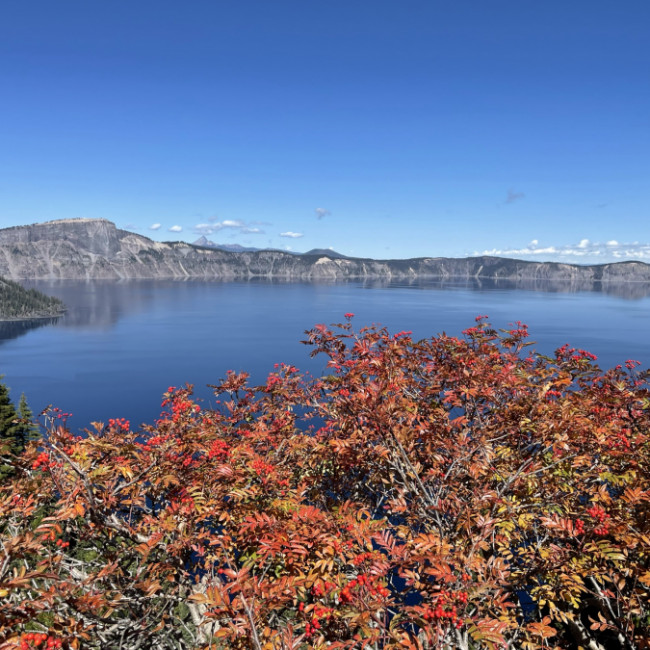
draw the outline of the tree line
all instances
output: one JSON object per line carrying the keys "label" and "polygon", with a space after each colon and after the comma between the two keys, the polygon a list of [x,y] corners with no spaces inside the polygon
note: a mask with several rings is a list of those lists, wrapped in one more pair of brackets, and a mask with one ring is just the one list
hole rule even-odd
{"label": "tree line", "polygon": [[60,299],[46,295],[35,289],[26,289],[16,282],[0,277],[0,320],[38,318],[59,315],[65,311],[65,305]]}

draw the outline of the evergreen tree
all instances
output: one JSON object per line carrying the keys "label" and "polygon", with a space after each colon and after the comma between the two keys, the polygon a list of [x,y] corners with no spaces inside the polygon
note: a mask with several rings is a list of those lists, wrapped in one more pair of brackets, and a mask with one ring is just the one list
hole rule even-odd
{"label": "evergreen tree", "polygon": [[19,426],[22,442],[22,449],[24,449],[28,442],[39,439],[39,430],[37,425],[33,420],[33,414],[29,406],[24,393],[22,393],[18,404],[17,414],[21,421],[18,426]]}
{"label": "evergreen tree", "polygon": [[2,460],[0,460],[0,477],[5,476],[12,473],[12,469],[11,464],[7,464],[7,455],[19,453],[23,448],[19,422],[15,422],[19,417],[14,406],[9,397],[9,389],[0,381],[0,456],[2,456]]}
{"label": "evergreen tree", "polygon": [[8,439],[12,441],[12,451],[16,450],[17,444],[19,437],[19,425],[15,421],[19,416],[9,396],[9,390],[6,385],[0,382],[0,439]]}

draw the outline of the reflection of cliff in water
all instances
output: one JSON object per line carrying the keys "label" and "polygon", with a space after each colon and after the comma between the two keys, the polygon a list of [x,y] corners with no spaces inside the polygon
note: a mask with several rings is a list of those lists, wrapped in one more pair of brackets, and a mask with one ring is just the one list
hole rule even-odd
{"label": "reflection of cliff in water", "polygon": [[[33,329],[47,325],[63,328],[107,330],[113,328],[124,315],[147,312],[159,298],[165,305],[171,298],[180,308],[187,293],[196,296],[197,287],[209,292],[217,285],[232,283],[219,281],[198,281],[190,279],[184,281],[177,280],[87,281],[62,280],[34,281],[22,283],[28,288],[33,287],[47,294],[60,298],[67,306],[67,312],[58,318],[0,323],[0,341],[15,338]],[[520,279],[450,278],[445,280],[417,278],[407,280],[371,279],[361,283],[357,280],[343,281],[323,279],[313,282],[297,282],[279,278],[256,279],[248,281],[254,284],[299,284],[312,286],[350,283],[367,288],[410,288],[424,290],[451,291],[458,290],[484,292],[497,291],[529,291],[551,293],[568,293],[591,292],[629,300],[643,299],[650,296],[650,282],[591,281],[583,279],[561,280],[525,278]],[[247,284],[245,280],[237,284]]]}
{"label": "reflection of cliff in water", "polygon": [[146,281],[130,282],[108,281],[61,281],[52,280],[23,282],[29,288],[33,287],[61,299],[66,304],[67,310],[56,326],[63,327],[109,330],[118,322],[122,315],[140,312],[146,309],[154,297],[154,293],[172,283]]}
{"label": "reflection of cliff in water", "polygon": [[6,341],[17,338],[35,329],[56,323],[59,317],[53,317],[51,318],[46,318],[26,320],[6,321],[0,321],[0,345]]}
{"label": "reflection of cliff in water", "polygon": [[423,279],[415,279],[407,281],[394,281],[379,279],[368,280],[362,284],[366,288],[411,288],[425,290],[451,291],[456,290],[485,291],[514,291],[518,290],[551,293],[574,293],[587,292],[598,293],[629,300],[643,299],[650,296],[650,282],[612,282],[580,280],[550,280],[526,278],[515,280],[508,279],[464,278],[450,278],[445,280]]}

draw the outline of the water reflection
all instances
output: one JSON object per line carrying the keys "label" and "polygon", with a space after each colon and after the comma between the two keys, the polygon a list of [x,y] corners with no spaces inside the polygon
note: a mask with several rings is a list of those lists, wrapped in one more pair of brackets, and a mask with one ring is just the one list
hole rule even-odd
{"label": "water reflection", "polygon": [[415,278],[409,281],[394,282],[386,279],[374,278],[361,282],[339,282],[327,279],[310,283],[279,279],[257,279],[246,282],[199,281],[190,279],[166,280],[94,281],[72,281],[58,280],[24,282],[25,286],[59,298],[66,304],[67,310],[61,317],[23,321],[0,322],[0,343],[17,338],[31,331],[48,325],[66,329],[110,330],[115,327],[122,316],[146,312],[158,298],[169,298],[169,293],[173,292],[175,300],[181,303],[201,286],[205,289],[236,284],[243,286],[264,285],[274,286],[291,285],[306,287],[344,286],[360,286],[366,289],[416,289],[426,291],[447,292],[460,290],[480,293],[496,291],[503,292],[520,291],[555,294],[576,294],[585,292],[610,296],[626,300],[640,300],[650,296],[650,282],[602,282],[530,279],[508,280],[472,278],[442,280]]}
{"label": "water reflection", "polygon": [[162,290],[174,282],[144,280],[127,282],[119,281],[33,281],[23,283],[28,288],[34,288],[44,293],[62,299],[68,310],[57,322],[57,326],[63,328],[107,330],[113,328],[122,315],[141,312],[148,309],[155,296],[154,292]]}
{"label": "water reflection", "polygon": [[0,344],[7,341],[17,338],[31,331],[47,325],[52,325],[56,323],[60,317],[54,317],[50,318],[46,318],[15,321],[0,321]]}
{"label": "water reflection", "polygon": [[514,280],[510,279],[498,279],[470,278],[466,279],[452,278],[443,280],[423,278],[417,278],[395,282],[387,279],[377,278],[364,281],[363,286],[370,289],[410,288],[425,290],[452,291],[461,289],[471,291],[527,291],[547,293],[597,293],[628,300],[639,300],[650,296],[650,282],[611,282],[591,281],[582,279],[568,280],[554,280],[527,278]]}

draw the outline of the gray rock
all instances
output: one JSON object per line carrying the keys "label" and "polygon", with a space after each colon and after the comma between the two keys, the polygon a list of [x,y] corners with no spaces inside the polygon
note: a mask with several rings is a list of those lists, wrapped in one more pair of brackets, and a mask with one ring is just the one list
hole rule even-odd
{"label": "gray rock", "polygon": [[504,281],[547,290],[588,290],[612,284],[650,281],[650,265],[639,262],[626,262],[598,265],[580,265],[532,262],[495,257],[449,258],[419,258],[395,260],[378,260],[346,257],[319,249],[300,255],[274,250],[264,250],[235,252],[181,242],[156,242],[144,236],[118,229],[111,221],[100,219],[67,219],[38,224],[0,229],[0,275],[12,279],[150,279],[186,278],[231,280],[261,278],[290,280],[314,280],[337,281],[349,279],[391,281],[441,280]]}

